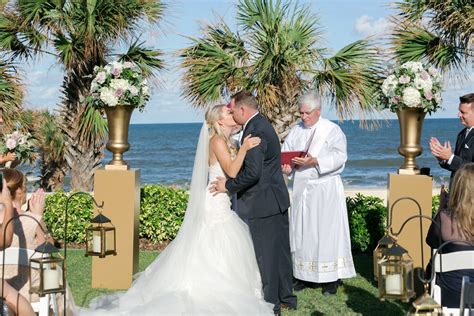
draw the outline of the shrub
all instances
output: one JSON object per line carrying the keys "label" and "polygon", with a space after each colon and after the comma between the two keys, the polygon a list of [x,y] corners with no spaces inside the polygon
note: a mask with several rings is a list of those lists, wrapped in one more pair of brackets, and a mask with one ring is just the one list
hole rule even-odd
{"label": "shrub", "polygon": [[[80,243],[85,242],[86,233],[86,229],[93,217],[93,204],[91,199],[84,195],[79,194],[69,200],[68,214],[67,243],[74,242]],[[48,194],[46,198],[46,202],[44,214],[44,219],[49,231],[55,240],[63,240],[64,236],[64,223],[66,200],[71,193],[66,194],[64,191],[58,191],[52,194]]]}
{"label": "shrub", "polygon": [[346,200],[348,212],[352,250],[356,252],[362,252],[371,251],[375,248],[378,241],[383,235],[385,230],[387,212],[382,199],[371,196],[365,196],[359,193],[354,197],[347,197]]}
{"label": "shrub", "polygon": [[186,209],[188,198],[188,194],[185,190],[172,188],[159,185],[144,185],[141,190],[140,228],[139,231],[140,237],[148,239],[154,242],[157,242],[174,239],[182,223]]}
{"label": "shrub", "polygon": [[[178,231],[183,219],[188,199],[188,195],[185,190],[166,187],[159,185],[146,185],[141,188],[140,218],[139,236],[155,242],[170,240],[174,239]],[[93,216],[93,205],[91,200],[83,195],[77,195],[69,201],[68,217],[67,240],[68,243],[72,242],[81,243],[85,242],[85,232]],[[45,222],[52,236],[57,240],[63,240],[64,234],[64,221],[66,201],[69,195],[62,191],[47,195],[44,217]]]}

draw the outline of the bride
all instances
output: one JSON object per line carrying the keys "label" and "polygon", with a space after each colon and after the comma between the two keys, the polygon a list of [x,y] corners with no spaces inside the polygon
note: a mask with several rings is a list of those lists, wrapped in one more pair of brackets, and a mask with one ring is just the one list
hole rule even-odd
{"label": "bride", "polygon": [[207,185],[218,176],[235,177],[243,163],[246,152],[260,143],[259,137],[246,137],[238,152],[230,141],[231,132],[237,126],[228,108],[224,105],[217,105],[208,110],[205,117],[206,121],[201,130],[194,165],[188,205],[182,225],[176,237],[148,268],[137,276],[131,288],[126,293],[106,295],[93,300],[89,309],[79,309],[79,315],[207,315],[212,314],[273,315],[273,305],[263,300],[260,276],[250,235],[246,225],[231,208],[230,197],[226,194],[210,194]]}

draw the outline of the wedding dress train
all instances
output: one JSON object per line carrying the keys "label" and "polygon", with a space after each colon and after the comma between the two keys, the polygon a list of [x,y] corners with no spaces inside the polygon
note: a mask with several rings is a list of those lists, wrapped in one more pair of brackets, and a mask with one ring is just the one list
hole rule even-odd
{"label": "wedding dress train", "polygon": [[193,171],[193,175],[188,206],[184,220],[178,235],[147,269],[137,276],[131,288],[125,293],[101,296],[93,301],[89,309],[79,309],[79,315],[254,315],[273,315],[273,306],[263,300],[260,276],[248,227],[230,208],[230,197],[226,194],[218,194],[214,196],[208,191],[208,183],[218,176],[224,176],[224,172],[218,163],[208,167],[208,146],[207,129],[204,124],[201,133]]}

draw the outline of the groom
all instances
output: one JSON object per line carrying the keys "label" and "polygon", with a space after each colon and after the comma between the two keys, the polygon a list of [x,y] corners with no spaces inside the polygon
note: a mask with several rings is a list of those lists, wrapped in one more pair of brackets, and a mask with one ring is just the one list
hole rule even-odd
{"label": "groom", "polygon": [[231,109],[235,122],[243,126],[242,140],[249,134],[261,138],[261,144],[247,152],[243,166],[235,178],[227,180],[222,177],[212,183],[211,192],[228,192],[232,194],[237,193],[237,204],[235,208],[239,216],[248,223],[262,280],[265,301],[275,304],[274,313],[279,316],[282,305],[295,310],[297,303],[296,297],[292,293],[292,264],[289,243],[288,209],[290,205],[288,192],[282,174],[280,156],[280,143],[278,137],[271,124],[258,111],[258,104],[255,97],[250,92],[242,91],[233,96],[231,103]]}

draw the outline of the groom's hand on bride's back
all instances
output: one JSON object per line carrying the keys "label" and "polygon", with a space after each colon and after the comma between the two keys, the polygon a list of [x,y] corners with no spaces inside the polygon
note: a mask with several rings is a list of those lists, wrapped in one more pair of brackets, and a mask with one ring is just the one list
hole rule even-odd
{"label": "groom's hand on bride's back", "polygon": [[212,181],[210,186],[209,189],[210,192],[213,193],[213,196],[217,195],[218,193],[222,193],[227,191],[226,186],[225,188],[226,178],[224,177],[220,177],[220,176],[215,179],[217,180]]}

